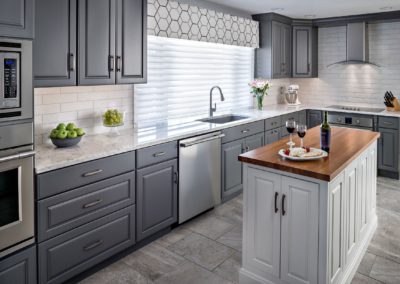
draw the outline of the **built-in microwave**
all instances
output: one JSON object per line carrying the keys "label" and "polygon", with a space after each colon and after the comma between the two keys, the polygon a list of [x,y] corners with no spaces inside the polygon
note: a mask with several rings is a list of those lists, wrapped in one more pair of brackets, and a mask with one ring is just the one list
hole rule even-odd
{"label": "built-in microwave", "polygon": [[28,40],[17,40],[5,38],[0,38],[0,122],[10,121],[14,121],[22,119],[33,119],[33,98],[32,75],[32,42]]}

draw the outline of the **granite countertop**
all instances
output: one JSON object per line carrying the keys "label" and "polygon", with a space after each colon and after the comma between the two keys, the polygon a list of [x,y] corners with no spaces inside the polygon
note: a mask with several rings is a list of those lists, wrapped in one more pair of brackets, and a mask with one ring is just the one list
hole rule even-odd
{"label": "granite countertop", "polygon": [[[176,140],[178,140],[235,126],[286,114],[297,111],[307,109],[325,110],[338,112],[338,109],[331,109],[318,105],[308,105],[290,106],[281,104],[281,105],[268,106],[262,111],[251,109],[247,109],[235,111],[232,113],[248,116],[250,118],[224,124],[214,124],[195,121],[175,126],[168,126],[143,129],[138,129],[134,128],[121,131],[121,135],[116,137],[110,137],[105,134],[91,135],[85,136],[77,146],[61,149],[56,147],[50,142],[38,145],[36,145],[35,168],[36,173],[38,174],[84,162],[139,149]],[[393,116],[400,117],[400,113],[396,113],[384,111],[380,113],[356,112],[362,114],[371,114],[383,116]],[[354,113],[354,111],[339,110],[345,112]]]}

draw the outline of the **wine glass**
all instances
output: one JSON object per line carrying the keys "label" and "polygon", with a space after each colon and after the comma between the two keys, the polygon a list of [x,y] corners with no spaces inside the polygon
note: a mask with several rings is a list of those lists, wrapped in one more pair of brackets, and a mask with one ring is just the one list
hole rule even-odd
{"label": "wine glass", "polygon": [[293,120],[289,120],[287,121],[286,122],[286,126],[288,133],[289,131],[290,137],[290,142],[286,143],[290,146],[291,149],[294,144],[295,146],[295,144],[292,140],[292,135],[296,128],[296,122]]}
{"label": "wine glass", "polygon": [[303,148],[304,147],[303,142],[303,138],[305,137],[307,129],[307,126],[302,124],[298,124],[300,125],[297,125],[297,133],[299,137],[301,140],[301,148]]}

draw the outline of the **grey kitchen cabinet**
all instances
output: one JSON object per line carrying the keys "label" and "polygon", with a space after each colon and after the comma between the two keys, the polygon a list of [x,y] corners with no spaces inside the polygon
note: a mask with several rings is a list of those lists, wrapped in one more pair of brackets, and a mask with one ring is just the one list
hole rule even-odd
{"label": "grey kitchen cabinet", "polygon": [[265,132],[265,144],[267,145],[275,142],[279,140],[281,136],[281,129],[280,127],[278,128],[274,128],[276,129],[269,130]]}
{"label": "grey kitchen cabinet", "polygon": [[398,177],[399,163],[399,130],[396,129],[382,128],[380,126],[379,131],[381,135],[378,146],[378,169],[385,171],[394,172]]}
{"label": "grey kitchen cabinet", "polygon": [[1,0],[0,17],[0,37],[12,37],[21,38],[32,39],[34,35],[34,0]]}
{"label": "grey kitchen cabinet", "polygon": [[225,201],[236,195],[237,193],[241,191],[243,187],[242,176],[242,165],[238,158],[239,155],[245,152],[250,151],[265,145],[265,138],[264,133],[257,133],[257,134],[249,136],[248,137],[223,144],[221,153],[222,157],[222,201]]}
{"label": "grey kitchen cabinet", "polygon": [[292,60],[293,69],[292,76],[296,78],[309,78],[318,76],[318,47],[317,43],[318,37],[318,33],[317,29],[311,26],[293,26],[293,62]]}
{"label": "grey kitchen cabinet", "polygon": [[22,250],[9,256],[7,256],[0,260],[0,283],[25,284],[37,284],[37,276],[36,253],[36,246],[31,246]]}
{"label": "grey kitchen cabinet", "polygon": [[299,111],[298,114],[298,121],[300,124],[307,125],[307,111],[305,110],[301,110],[303,111]]}
{"label": "grey kitchen cabinet", "polygon": [[116,66],[116,80],[117,84],[124,83],[134,84],[135,83],[145,83],[147,80],[147,1],[141,0],[117,0],[117,17]]}
{"label": "grey kitchen cabinet", "polygon": [[164,162],[138,170],[137,175],[137,241],[141,240],[177,222],[177,212],[178,192],[177,185],[178,181],[177,170],[177,158],[169,161]]}
{"label": "grey kitchen cabinet", "polygon": [[39,283],[63,283],[89,268],[109,258],[115,254],[128,248],[135,243],[135,206],[133,205],[112,213],[106,216],[69,231],[63,234],[41,243],[38,246]]}
{"label": "grey kitchen cabinet", "polygon": [[79,13],[78,18],[78,42],[79,60],[78,85],[115,84],[115,46],[116,24],[116,0],[78,0],[79,5],[78,8]]}
{"label": "grey kitchen cabinet", "polygon": [[316,110],[307,110],[307,126],[308,128],[312,128],[321,124],[323,119],[322,118],[322,111]]}
{"label": "grey kitchen cabinet", "polygon": [[255,69],[256,77],[267,78],[283,78],[290,77],[292,72],[292,34],[291,19],[272,13],[268,14],[253,15],[253,19],[259,21],[260,37],[260,47],[256,51],[256,60]]}
{"label": "grey kitchen cabinet", "polygon": [[35,38],[33,44],[33,65],[34,83],[35,87],[68,86],[76,85],[77,79],[77,72],[76,68],[77,64],[77,32],[76,28],[77,10],[77,2],[73,0],[54,1],[52,0],[36,0],[35,5]]}

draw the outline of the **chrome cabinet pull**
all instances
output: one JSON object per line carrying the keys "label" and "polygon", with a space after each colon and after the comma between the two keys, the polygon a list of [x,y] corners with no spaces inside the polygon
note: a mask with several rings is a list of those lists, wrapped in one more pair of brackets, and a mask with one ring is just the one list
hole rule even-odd
{"label": "chrome cabinet pull", "polygon": [[109,63],[109,71],[112,72],[114,71],[115,62],[114,60],[114,56],[110,55],[108,59]]}
{"label": "chrome cabinet pull", "polygon": [[121,72],[121,56],[118,56],[116,57],[117,61],[117,65],[116,70],[117,72]]}
{"label": "chrome cabinet pull", "polygon": [[93,202],[89,203],[83,205],[82,208],[85,209],[92,207],[99,204],[103,202],[103,200],[101,199],[99,199]]}
{"label": "chrome cabinet pull", "polygon": [[393,123],[385,121],[383,121],[383,124],[389,125],[393,125]]}
{"label": "chrome cabinet pull", "polygon": [[220,134],[211,137],[199,140],[194,141],[192,142],[180,143],[179,145],[182,147],[188,147],[205,142],[206,142],[218,139],[225,137],[225,134]]}
{"label": "chrome cabinet pull", "polygon": [[278,212],[277,201],[279,193],[277,192],[275,192],[275,202],[274,200],[275,208],[275,213],[277,213]]}
{"label": "chrome cabinet pull", "polygon": [[244,134],[249,132],[251,130],[248,129],[244,129],[246,130],[243,130],[240,132]]}
{"label": "chrome cabinet pull", "polygon": [[153,157],[160,157],[166,154],[165,152],[157,152],[159,153],[155,153],[154,152]]}
{"label": "chrome cabinet pull", "polygon": [[104,171],[101,169],[97,169],[99,170],[96,170],[92,172],[90,172],[83,174],[83,177],[88,177],[102,173]]}
{"label": "chrome cabinet pull", "polygon": [[0,163],[5,162],[6,162],[14,160],[27,158],[32,156],[35,155],[35,151],[26,151],[28,152],[24,152],[13,155],[8,156],[4,157],[0,157]]}
{"label": "chrome cabinet pull", "polygon": [[282,212],[282,214],[284,217],[286,213],[284,204],[285,204],[286,195],[284,194],[283,193],[282,200],[281,208]]}
{"label": "chrome cabinet pull", "polygon": [[89,245],[87,245],[83,248],[86,252],[87,251],[91,250],[99,246],[105,242],[103,240],[99,240]]}
{"label": "chrome cabinet pull", "polygon": [[75,72],[76,66],[76,62],[74,54],[70,53],[69,56],[69,71],[73,72],[74,70]]}

